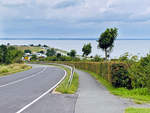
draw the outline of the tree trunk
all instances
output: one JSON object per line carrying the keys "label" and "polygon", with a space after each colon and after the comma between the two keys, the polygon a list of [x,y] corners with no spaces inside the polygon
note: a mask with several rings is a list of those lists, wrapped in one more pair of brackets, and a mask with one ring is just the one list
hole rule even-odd
{"label": "tree trunk", "polygon": [[105,50],[105,60],[107,60],[107,55],[108,57],[107,52],[107,50],[105,48],[104,52]]}

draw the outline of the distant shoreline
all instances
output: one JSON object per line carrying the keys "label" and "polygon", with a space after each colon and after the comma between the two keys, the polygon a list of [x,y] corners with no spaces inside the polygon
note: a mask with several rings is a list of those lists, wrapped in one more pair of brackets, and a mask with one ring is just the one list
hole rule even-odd
{"label": "distant shoreline", "polygon": [[[0,40],[98,40],[98,38],[0,38]],[[150,39],[116,39],[119,40],[150,40]]]}

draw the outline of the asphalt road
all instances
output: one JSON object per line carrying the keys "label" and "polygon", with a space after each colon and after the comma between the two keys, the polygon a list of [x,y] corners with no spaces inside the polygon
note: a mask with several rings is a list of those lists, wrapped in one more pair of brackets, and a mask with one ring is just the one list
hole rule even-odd
{"label": "asphalt road", "polygon": [[[46,102],[41,100],[43,99],[41,98],[38,98],[50,89],[55,85],[63,78],[65,74],[64,70],[61,69],[56,67],[40,65],[33,65],[33,68],[27,71],[21,72],[15,74],[0,78],[0,113],[17,113],[21,112],[32,113],[41,113],[39,112],[33,112],[32,109],[32,104],[35,105],[32,102],[37,99],[37,98],[44,103]],[[48,103],[46,108],[43,107],[45,107],[44,105],[46,104],[42,104],[44,106],[37,106],[35,107],[39,109],[49,110],[49,112],[49,113],[53,113],[54,112],[50,112],[51,110],[52,109],[48,109]],[[48,101],[48,99],[50,100],[49,101],[53,99],[53,97],[50,98],[46,94],[44,98]],[[20,112],[23,108],[25,108],[24,110]],[[54,103],[50,103],[50,105],[52,104]],[[72,104],[72,99],[71,102]],[[57,108],[52,108],[55,109]],[[27,111],[25,110],[28,109]]]}

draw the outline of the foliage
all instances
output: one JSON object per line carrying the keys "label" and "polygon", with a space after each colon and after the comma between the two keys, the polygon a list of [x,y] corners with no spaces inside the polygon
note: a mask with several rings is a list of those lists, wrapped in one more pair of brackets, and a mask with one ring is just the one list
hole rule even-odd
{"label": "foliage", "polygon": [[42,61],[80,61],[80,59],[76,57],[63,56],[63,55],[59,57],[54,56],[48,57],[43,59]]}
{"label": "foliage", "polygon": [[76,55],[76,51],[74,50],[72,50],[68,53],[66,54],[71,57],[75,57]]}
{"label": "foliage", "polygon": [[30,44],[31,47],[35,46],[33,45],[35,44]]}
{"label": "foliage", "polygon": [[116,88],[112,87],[112,85],[106,80],[101,76],[98,76],[100,75],[93,72],[85,70],[87,72],[91,75],[100,83],[106,87],[112,94],[126,98],[130,98],[135,100],[134,101],[142,103],[145,102],[150,102],[150,94],[147,88],[129,89],[131,90],[124,88]]}
{"label": "foliage", "polygon": [[48,57],[43,60],[47,61],[57,61],[57,57],[55,56],[50,56],[52,57]]}
{"label": "foliage", "polygon": [[47,45],[43,45],[43,47],[49,47]]}
{"label": "foliage", "polygon": [[24,49],[24,53],[30,53],[31,55],[32,51],[30,49],[26,49],[25,51]]}
{"label": "foliage", "polygon": [[125,53],[119,57],[118,61],[122,61],[127,63],[129,65],[133,63],[138,61],[138,56],[133,56],[128,54],[130,53],[127,52]]}
{"label": "foliage", "polygon": [[44,54],[44,51],[42,50],[40,51],[39,52],[39,53]]}
{"label": "foliage", "polygon": [[61,53],[57,53],[56,57],[59,58],[62,56]]}
{"label": "foliage", "polygon": [[36,55],[32,55],[31,60],[37,60],[37,56]]}
{"label": "foliage", "polygon": [[41,47],[41,44],[38,44],[39,47]]}
{"label": "foliage", "polygon": [[120,64],[120,62],[90,62],[84,61],[86,62],[81,61],[75,62],[62,62],[60,61],[56,63],[68,64],[67,65],[73,64],[71,65],[73,65],[77,68],[85,70],[88,70],[97,74],[100,76],[101,76],[107,80],[111,83],[112,83],[112,79],[111,66],[114,64]]}
{"label": "foliage", "polygon": [[7,64],[16,63],[14,62],[20,63],[21,61],[22,55],[23,57],[23,52],[19,50],[12,46],[8,46],[8,47],[4,45],[1,45],[0,48],[0,63],[3,64]]}
{"label": "foliage", "polygon": [[109,28],[111,29],[107,28],[106,31],[101,34],[98,41],[98,47],[105,51],[105,58],[106,60],[109,56],[110,52],[111,52],[114,45],[114,41],[116,38],[118,34],[118,29],[116,28]]}
{"label": "foliage", "polygon": [[125,66],[126,65],[119,63],[121,64],[112,64],[111,69],[112,80],[112,84],[113,86],[119,88],[117,87],[122,87],[130,89],[132,88],[131,83],[131,77],[130,79],[129,74]]}
{"label": "foliage", "polygon": [[141,88],[141,87],[143,88],[148,87],[150,90],[150,55],[148,54],[147,56],[142,58],[137,62],[132,63],[132,64],[128,70],[129,73],[131,77],[132,81],[132,86],[135,88]]}
{"label": "foliage", "polygon": [[101,56],[95,55],[93,59],[90,61],[98,62],[103,61],[103,58],[99,57]]}
{"label": "foliage", "polygon": [[52,49],[48,49],[46,55],[48,56],[52,56],[56,55],[56,52],[54,48],[50,48]]}
{"label": "foliage", "polygon": [[85,44],[82,49],[83,55],[83,56],[87,56],[91,53],[92,49],[91,43],[87,44]]}

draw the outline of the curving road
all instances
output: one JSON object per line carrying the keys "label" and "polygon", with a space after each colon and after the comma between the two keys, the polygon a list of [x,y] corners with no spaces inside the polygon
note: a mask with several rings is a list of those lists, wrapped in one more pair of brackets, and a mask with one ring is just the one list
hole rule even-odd
{"label": "curving road", "polygon": [[[36,100],[36,101],[40,100],[42,95],[53,87],[64,77],[65,73],[65,71],[59,68],[50,66],[38,65],[33,65],[32,64],[33,68],[27,71],[21,72],[15,74],[0,78],[0,113],[18,113],[25,112],[25,111],[29,113],[29,112],[25,110],[33,104],[32,102]],[[30,108],[30,112],[33,113],[32,111]],[[38,100],[35,99],[39,98],[38,99]],[[36,107],[39,108],[39,106]],[[30,106],[27,106],[28,105]]]}

